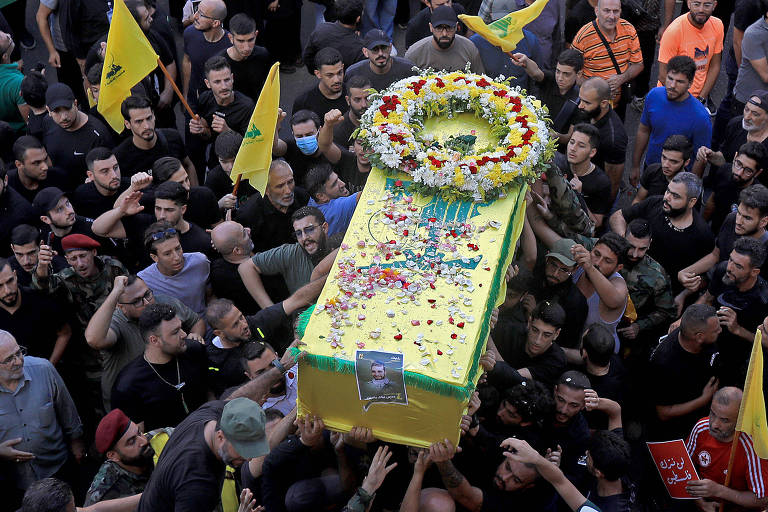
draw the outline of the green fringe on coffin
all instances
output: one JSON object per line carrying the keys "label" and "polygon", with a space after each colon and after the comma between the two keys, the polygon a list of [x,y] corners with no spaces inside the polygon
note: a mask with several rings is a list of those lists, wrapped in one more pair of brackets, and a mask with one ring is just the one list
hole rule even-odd
{"label": "green fringe on coffin", "polygon": [[[463,402],[470,398],[476,387],[476,381],[479,377],[479,359],[485,349],[485,343],[477,343],[472,357],[467,386],[457,386],[417,373],[409,371],[403,372],[406,385],[444,396],[451,396]],[[303,361],[318,370],[343,374],[355,374],[355,368],[354,361],[335,357],[310,354],[304,354]],[[489,321],[500,291],[501,281],[506,273],[505,265],[500,265],[494,275],[483,315],[482,327],[479,334],[479,340],[486,340],[489,333]],[[297,327],[298,337],[303,338],[306,328],[315,308],[315,304],[300,314]],[[524,214],[523,208],[526,186],[522,186],[518,194],[518,198],[514,209],[511,218],[515,218],[518,214]],[[514,222],[509,222],[504,237],[502,255],[506,253],[513,240]],[[292,348],[292,354],[297,357],[300,349]]]}

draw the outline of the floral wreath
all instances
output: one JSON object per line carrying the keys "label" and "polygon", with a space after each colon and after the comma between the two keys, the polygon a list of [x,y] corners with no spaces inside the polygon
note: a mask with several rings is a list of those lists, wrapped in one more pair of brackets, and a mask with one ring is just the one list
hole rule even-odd
{"label": "floral wreath", "polygon": [[[549,138],[547,109],[536,99],[527,95],[518,87],[512,87],[501,77],[495,80],[486,76],[464,72],[435,72],[426,69],[422,74],[397,81],[383,92],[372,95],[372,103],[362,118],[355,134],[361,141],[362,146],[372,152],[369,157],[372,164],[385,170],[406,172],[425,193],[442,193],[476,201],[492,200],[500,196],[508,189],[538,177],[554,154],[555,142]],[[474,148],[476,138],[473,133],[450,137],[442,143],[423,131],[425,118],[444,116],[450,117],[463,112],[472,112],[490,125],[490,134],[499,141],[484,148]]]}

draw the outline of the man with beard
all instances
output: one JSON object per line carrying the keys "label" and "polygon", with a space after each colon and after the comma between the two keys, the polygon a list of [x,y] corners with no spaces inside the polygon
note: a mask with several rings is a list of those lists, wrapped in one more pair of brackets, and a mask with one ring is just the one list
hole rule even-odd
{"label": "man with beard", "polygon": [[96,430],[94,444],[97,451],[107,457],[94,478],[86,495],[84,506],[88,506],[101,501],[140,494],[144,489],[149,479],[153,464],[154,451],[142,429],[119,409],[114,409],[100,421]]}
{"label": "man with beard", "polygon": [[130,130],[131,136],[122,141],[115,149],[114,153],[123,171],[129,176],[142,172],[150,173],[155,161],[162,157],[171,156],[180,160],[192,179],[196,181],[197,177],[194,165],[187,155],[182,139],[178,131],[172,128],[156,128],[156,117],[149,100],[143,96],[131,95],[122,102],[121,111],[126,129]]}
{"label": "man with beard", "polygon": [[112,407],[121,409],[145,431],[163,427],[174,427],[192,412],[207,401],[209,392],[206,380],[207,362],[204,346],[196,340],[188,339],[173,306],[166,304],[153,304],[146,307],[139,318],[139,326],[145,345],[143,353],[125,366],[118,375],[113,386],[111,396]]}
{"label": "man with beard", "polygon": [[266,293],[260,275],[282,275],[291,294],[295,293],[300,288],[311,281],[311,275],[314,268],[328,253],[328,243],[327,239],[328,225],[322,212],[314,207],[306,206],[297,210],[292,216],[293,233],[297,242],[283,245],[255,255],[248,261],[241,263],[238,270],[247,289],[262,309],[266,308],[274,304],[272,298]]}
{"label": "man with beard", "polygon": [[17,139],[13,144],[13,151],[15,159],[15,168],[8,171],[8,186],[14,189],[31,203],[39,191],[52,186],[64,189],[69,189],[70,181],[65,171],[49,165],[50,161],[45,147],[34,136],[26,135]]}
{"label": "man with beard", "polygon": [[644,169],[640,178],[637,193],[631,204],[636,204],[650,196],[664,194],[670,180],[678,173],[684,170],[690,162],[692,147],[690,140],[682,135],[670,135],[663,143],[660,163],[651,164]]}
{"label": "man with beard", "polygon": [[63,238],[71,234],[80,234],[94,239],[98,238],[94,233],[92,229],[93,220],[77,214],[68,197],[62,190],[55,187],[49,187],[38,193],[32,205],[38,212],[39,219],[44,225],[41,231],[42,238],[47,239],[50,235],[51,241],[50,247],[60,255],[64,252],[61,243]]}
{"label": "man with beard", "polygon": [[645,166],[660,162],[662,146],[670,135],[685,135],[693,144],[692,154],[697,154],[699,147],[711,144],[712,126],[709,113],[704,105],[689,93],[697,67],[693,59],[687,56],[681,55],[672,58],[668,61],[664,85],[652,89],[646,97],[640,122],[637,132],[633,154],[630,181],[633,186],[637,185],[640,176],[642,157],[648,149],[644,162]]}
{"label": "man with beard", "polygon": [[[38,255],[41,243],[40,230],[34,226],[27,224],[20,224],[14,228],[11,234],[10,244],[12,255],[8,260],[8,263],[15,272],[20,286],[27,287],[31,286],[32,275],[38,262]],[[67,262],[63,257],[56,255],[52,261],[53,272],[56,273],[68,266]]]}
{"label": "man with beard", "polygon": [[[335,173],[344,180],[350,194],[361,192],[364,187],[371,169],[370,161],[359,137],[350,141],[349,151],[343,149],[346,145],[337,144],[332,141],[331,134],[335,132],[335,127],[347,119],[337,110],[330,110],[325,116],[323,127],[319,129],[318,138],[319,150],[330,164],[334,166]],[[307,176],[305,185],[309,188],[309,180]]]}
{"label": "man with beard", "polygon": [[397,390],[395,386],[386,375],[386,367],[383,362],[375,361],[370,364],[371,379],[360,384],[360,392],[363,399],[375,398],[381,395],[397,392]]}
{"label": "man with beard", "polygon": [[727,262],[722,262],[715,267],[708,287],[705,293],[698,299],[697,303],[711,305],[718,308],[717,317],[723,331],[718,341],[723,359],[725,373],[721,382],[726,385],[740,385],[744,380],[756,327],[764,317],[768,307],[768,283],[759,275],[766,258],[765,246],[753,238],[743,237],[736,241]]}
{"label": "man with beard", "polygon": [[[467,14],[465,7],[460,3],[449,0],[426,0],[427,9],[422,9],[408,21],[405,42],[405,47],[408,48],[420,40],[431,35],[429,24],[432,13],[437,8],[443,5],[451,6],[457,15]],[[459,23],[459,35],[466,36],[467,28],[463,23]]]}
{"label": "man with beard", "polygon": [[[678,278],[685,287],[692,291],[698,290],[702,283],[702,275],[706,274],[715,265],[728,259],[730,255],[736,240],[740,237],[750,237],[762,243],[768,251],[768,233],[765,228],[768,224],[768,188],[760,184],[755,184],[740,192],[737,210],[727,216],[717,237],[716,244],[712,251],[703,258],[679,272]],[[765,280],[768,276],[768,268],[763,268],[760,274]]]}
{"label": "man with beard", "polygon": [[259,33],[254,20],[246,14],[241,12],[233,16],[229,23],[229,39],[232,45],[221,53],[226,59],[234,75],[234,89],[252,99],[258,98],[268,75],[271,66],[272,58],[266,48],[256,45],[256,40]]}
{"label": "man with beard", "polygon": [[349,80],[355,76],[364,76],[377,91],[382,91],[400,79],[412,76],[413,63],[404,58],[391,55],[392,49],[392,42],[385,32],[379,29],[372,29],[365,34],[364,44],[362,51],[366,58],[348,67],[345,73],[345,81]]}
{"label": "man with beard", "polygon": [[345,113],[342,121],[333,127],[333,140],[340,148],[352,150],[351,134],[360,126],[360,119],[370,104],[369,99],[370,90],[372,86],[370,81],[364,76],[353,77],[346,81],[345,85],[346,93],[345,98],[349,106],[349,110]]}
{"label": "man with beard", "polygon": [[726,216],[732,213],[738,202],[738,197],[743,190],[755,183],[757,179],[768,165],[768,149],[759,142],[747,142],[739,148],[732,162],[717,168],[712,168],[705,181],[705,188],[713,190],[703,208],[703,217],[711,222],[712,232],[718,232]]}
{"label": "man with beard", "polygon": [[667,325],[677,317],[671,286],[670,278],[662,266],[647,254],[652,242],[653,233],[648,222],[639,218],[629,222],[625,235],[629,248],[624,265],[620,272],[625,281],[629,294],[637,314],[637,320],[626,327],[618,328],[617,332],[621,339],[629,342],[630,346],[644,352],[645,347],[650,345],[646,342],[657,336]]}
{"label": "man with beard", "polygon": [[87,174],[89,181],[78,186],[72,194],[72,201],[73,205],[81,215],[90,218],[95,218],[112,208],[122,193],[130,188],[130,178],[122,178],[120,165],[111,149],[97,147],[90,151],[86,156]]}
{"label": "man with beard", "polygon": [[600,131],[600,143],[595,154],[592,158],[592,162],[603,169],[611,181],[611,203],[619,187],[623,174],[626,157],[627,137],[622,120],[610,104],[611,90],[609,83],[605,79],[598,77],[594,77],[585,81],[581,86],[578,93],[579,100],[578,108],[582,121],[592,123]]}
{"label": "man with beard", "polygon": [[318,208],[324,215],[329,226],[328,231],[329,236],[339,233],[344,233],[349,225],[360,198],[361,192],[350,194],[344,183],[328,164],[313,167],[308,174],[306,179],[308,190],[311,196],[308,206]]}
{"label": "man with beard", "polygon": [[[627,223],[637,218],[642,218],[648,221],[654,236],[648,253],[665,269],[670,276],[677,276],[679,271],[710,253],[714,245],[714,238],[711,231],[702,217],[694,208],[702,191],[701,182],[697,176],[689,172],[680,172],[670,181],[664,196],[652,196],[638,203],[617,211],[610,217],[610,228],[617,233],[626,233]],[[683,286],[675,280],[672,284],[673,293],[679,293]],[[681,252],[680,248],[685,246],[686,250]]]}
{"label": "man with beard", "polygon": [[[718,501],[733,504],[725,506],[730,510],[754,510],[764,508],[768,502],[765,489],[768,484],[768,463],[756,455],[752,437],[735,429],[743,396],[742,390],[736,387],[723,387],[714,394],[709,415],[698,421],[691,431],[686,444],[686,448],[697,470],[700,480],[690,480],[686,485],[686,491],[697,500],[699,509],[704,510],[709,506],[715,506]],[[730,474],[729,485],[724,486],[726,470]],[[731,452],[735,447],[735,452],[731,467],[729,460]],[[733,444],[734,436],[738,436],[738,443]]]}
{"label": "man with beard", "polygon": [[343,57],[339,51],[332,47],[326,47],[319,50],[314,58],[314,73],[319,82],[297,96],[294,101],[292,110],[294,114],[302,110],[308,110],[315,113],[321,120],[328,110],[337,109],[345,113],[348,107],[343,95],[344,66]]}
{"label": "man with beard", "polygon": [[51,299],[38,292],[20,286],[15,272],[11,267],[8,260],[0,257],[0,329],[10,332],[19,341],[27,347],[30,355],[48,359],[55,367],[62,357],[72,335],[72,330],[67,320],[65,311]]}
{"label": "man with beard", "polygon": [[470,40],[456,33],[459,27],[457,15],[452,6],[444,4],[434,9],[431,14],[430,29],[432,35],[419,40],[406,51],[405,58],[419,67],[450,71],[463,71],[469,62],[471,73],[484,73],[485,71],[478,49]]}
{"label": "man with beard", "polygon": [[[274,382],[265,396],[265,401],[262,405],[262,409],[266,410],[273,409],[280,412],[285,416],[289,416],[296,406],[298,392],[297,365],[285,369],[284,378]],[[275,349],[267,342],[250,342],[243,345],[241,362],[245,366],[247,379],[253,381],[266,372],[274,368],[281,369],[282,364]]]}
{"label": "man with beard", "polygon": [[8,187],[8,179],[5,167],[0,166],[0,255],[5,256],[9,254],[9,243],[12,230],[17,226],[23,224],[38,224],[39,218],[39,214],[35,208],[20,194],[15,190]]}

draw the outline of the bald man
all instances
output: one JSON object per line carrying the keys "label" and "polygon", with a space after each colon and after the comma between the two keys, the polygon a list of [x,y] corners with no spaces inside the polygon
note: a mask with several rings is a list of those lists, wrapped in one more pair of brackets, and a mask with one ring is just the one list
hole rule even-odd
{"label": "bald man", "polygon": [[184,30],[183,85],[183,92],[193,105],[198,95],[206,89],[204,83],[204,64],[209,58],[219,54],[232,45],[223,26],[227,13],[226,4],[221,0],[202,0],[199,5],[193,17],[193,24]]}
{"label": "bald man", "polygon": [[[212,243],[221,256],[212,262],[210,272],[213,294],[217,297],[226,298],[232,301],[238,309],[246,315],[252,315],[259,311],[259,306],[247,291],[238,273],[238,266],[252,257],[254,244],[250,236],[251,230],[237,222],[231,221],[225,221],[214,228],[211,233]],[[274,283],[270,283],[269,289],[280,296],[284,296],[288,293],[282,278],[273,279]]]}
{"label": "bald man", "polygon": [[[768,468],[766,461],[759,459],[755,453],[751,436],[735,430],[736,423],[742,398],[742,391],[735,387],[724,387],[717,391],[713,397],[709,417],[702,418],[694,427],[687,442],[687,449],[702,480],[689,481],[685,489],[698,499],[701,510],[715,510],[719,500],[729,503],[728,510],[763,509],[767,506],[766,487],[768,483]],[[733,439],[737,433],[739,437],[729,487],[723,486]]]}
{"label": "bald man", "polygon": [[5,474],[20,494],[37,480],[59,474],[73,474],[65,469],[71,460],[70,453],[79,461],[84,456],[85,446],[82,440],[83,427],[72,399],[60,376],[48,360],[35,357],[25,357],[26,349],[18,345],[14,337],[9,332],[0,330],[0,408],[4,413],[0,418],[0,460],[3,464]]}

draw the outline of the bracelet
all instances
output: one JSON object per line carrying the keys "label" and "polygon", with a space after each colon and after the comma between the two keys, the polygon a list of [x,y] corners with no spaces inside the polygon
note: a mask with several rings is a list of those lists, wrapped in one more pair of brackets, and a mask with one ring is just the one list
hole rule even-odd
{"label": "bracelet", "polygon": [[479,420],[477,416],[477,413],[476,413],[472,415],[471,421],[469,427],[470,430],[473,429],[479,425]]}

